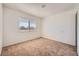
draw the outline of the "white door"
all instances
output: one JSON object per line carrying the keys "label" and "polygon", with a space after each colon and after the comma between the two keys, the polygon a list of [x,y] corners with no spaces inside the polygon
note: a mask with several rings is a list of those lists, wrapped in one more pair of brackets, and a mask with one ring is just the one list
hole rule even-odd
{"label": "white door", "polygon": [[3,14],[2,9],[2,4],[0,2],[0,54],[1,56],[2,46],[2,31],[3,33],[2,28],[2,22],[3,24],[2,19],[3,21],[2,16],[2,12]]}
{"label": "white door", "polygon": [[79,56],[79,12],[78,10],[77,19],[77,52]]}

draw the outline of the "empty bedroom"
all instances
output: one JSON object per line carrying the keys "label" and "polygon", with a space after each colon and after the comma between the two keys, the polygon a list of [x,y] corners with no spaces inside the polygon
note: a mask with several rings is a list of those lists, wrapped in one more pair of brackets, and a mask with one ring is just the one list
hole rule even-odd
{"label": "empty bedroom", "polygon": [[3,56],[78,56],[79,54],[79,36],[78,38],[79,32],[78,34],[79,30],[79,25],[78,27],[79,23],[79,17],[78,19],[79,13],[79,4],[75,3],[0,3],[0,33],[1,31],[0,36],[0,55]]}

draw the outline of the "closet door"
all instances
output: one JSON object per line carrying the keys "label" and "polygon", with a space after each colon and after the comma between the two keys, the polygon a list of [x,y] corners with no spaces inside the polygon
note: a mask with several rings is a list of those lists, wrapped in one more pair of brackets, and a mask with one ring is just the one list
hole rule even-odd
{"label": "closet door", "polygon": [[3,28],[2,25],[3,21],[2,23],[2,4],[0,2],[0,54],[1,56],[2,46],[2,31],[3,33],[2,28]]}

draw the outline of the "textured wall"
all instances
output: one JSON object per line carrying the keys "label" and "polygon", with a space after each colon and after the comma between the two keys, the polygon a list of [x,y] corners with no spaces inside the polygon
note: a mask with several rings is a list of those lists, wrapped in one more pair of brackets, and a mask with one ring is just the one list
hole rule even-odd
{"label": "textured wall", "polygon": [[59,14],[53,15],[52,17],[52,15],[48,17],[44,18],[43,23],[43,28],[42,26],[43,30],[43,37],[45,37],[56,40],[57,41],[58,41],[69,44],[74,45],[75,45],[75,11],[74,10],[70,10],[70,11],[63,12]]}
{"label": "textured wall", "polygon": [[[8,8],[4,7],[4,39],[3,46],[7,46],[13,44],[25,41],[39,37],[40,37],[40,19],[36,17],[32,16],[29,15],[20,11]],[[29,19],[35,19],[37,23],[37,26],[36,30],[30,32],[28,31],[20,31],[18,28],[18,22],[20,17],[25,17]]]}

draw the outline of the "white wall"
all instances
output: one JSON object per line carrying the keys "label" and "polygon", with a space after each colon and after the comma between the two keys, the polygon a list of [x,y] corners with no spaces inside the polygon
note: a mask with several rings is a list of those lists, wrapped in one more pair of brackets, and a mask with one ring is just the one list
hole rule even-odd
{"label": "white wall", "polygon": [[3,40],[2,35],[2,22],[3,24],[2,19],[2,12],[3,14],[2,9],[2,4],[0,4],[0,53],[1,55],[2,45],[2,38]]}
{"label": "white wall", "polygon": [[43,37],[44,37],[54,40],[65,43],[72,45],[75,45],[75,11],[73,10],[68,10],[70,11],[63,12],[59,14],[53,15],[50,16],[43,19],[43,28],[42,26],[43,30]]}
{"label": "white wall", "polygon": [[[35,17],[27,14],[19,11],[17,10],[12,9],[4,7],[4,37],[3,46],[7,46],[13,44],[25,41],[32,39],[34,39],[38,37],[40,37],[40,25],[41,21],[40,23],[40,18]],[[34,31],[29,32],[27,31],[22,32],[18,29],[17,22],[18,21],[20,17],[25,17],[31,19],[35,19],[37,22],[37,29]]]}

